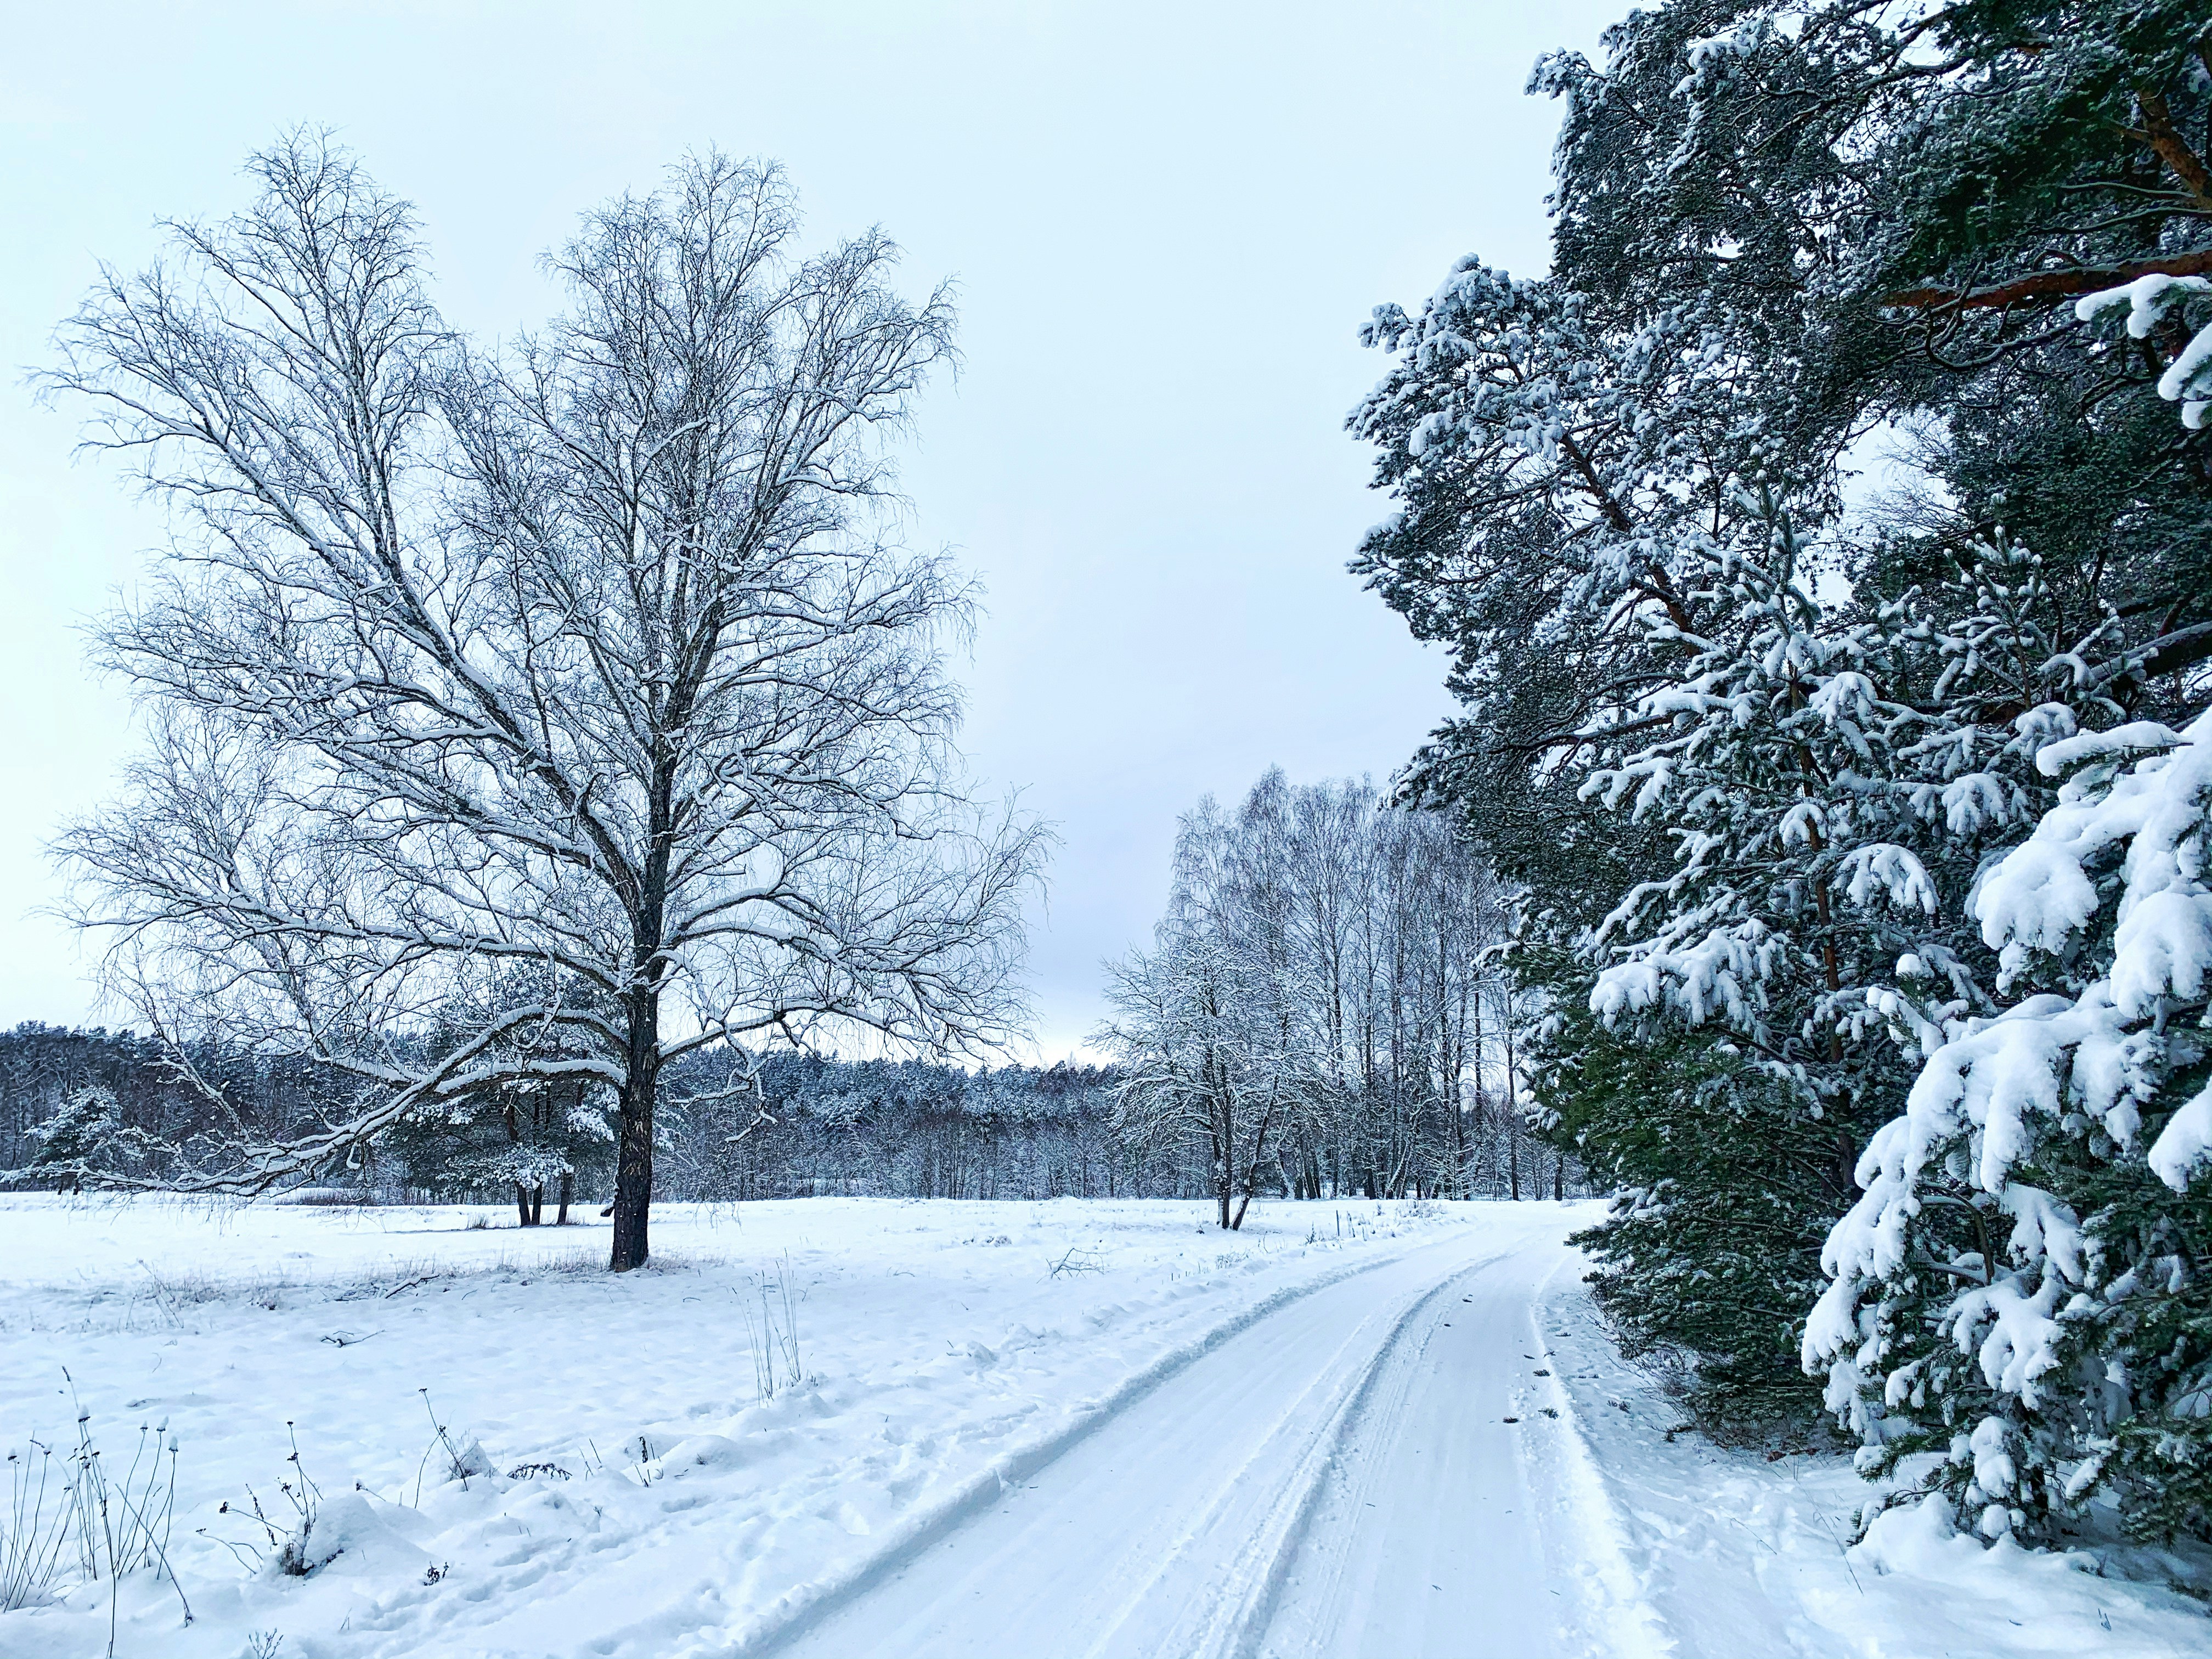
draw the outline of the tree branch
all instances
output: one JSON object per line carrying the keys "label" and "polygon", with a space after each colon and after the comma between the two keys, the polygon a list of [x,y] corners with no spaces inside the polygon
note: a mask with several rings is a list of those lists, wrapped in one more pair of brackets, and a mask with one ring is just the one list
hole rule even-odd
{"label": "tree branch", "polygon": [[2142,138],[2180,179],[2201,208],[2212,211],[2212,174],[2203,160],[2191,150],[2174,126],[2169,108],[2162,94],[2145,88],[2136,94],[2146,123]]}
{"label": "tree branch", "polygon": [[2212,248],[2193,252],[2100,268],[2077,268],[2044,271],[1993,287],[1963,291],[1931,287],[1905,290],[1882,296],[1878,303],[1888,307],[1952,310],[2001,309],[2017,304],[2047,304],[2126,284],[2146,275],[2191,276],[2212,274]]}

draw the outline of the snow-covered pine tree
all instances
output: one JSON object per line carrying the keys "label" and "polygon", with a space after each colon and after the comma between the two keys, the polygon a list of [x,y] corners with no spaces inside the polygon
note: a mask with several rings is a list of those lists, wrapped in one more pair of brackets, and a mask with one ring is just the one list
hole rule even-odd
{"label": "snow-covered pine tree", "polygon": [[1986,946],[2001,953],[2002,1012],[1960,1011],[1938,1019],[1879,992],[1869,997],[1925,1058],[1902,1111],[1876,1133],[1860,1163],[1865,1193],[1831,1234],[1825,1258],[1836,1277],[1808,1324],[1807,1366],[1826,1370],[1829,1400],[1863,1435],[1863,1466],[1887,1474],[1911,1453],[1936,1453],[1905,1492],[1936,1494],[1984,1536],[2044,1534],[2092,1501],[2109,1498],[2138,1534],[2212,1531],[2212,1046],[2204,1036],[2212,996],[2212,896],[2206,819],[2212,808],[2212,714],[2179,731],[2139,720],[2047,745],[2037,764],[2068,781],[2031,836],[1983,875],[1964,907]]}
{"label": "snow-covered pine tree", "polygon": [[1985,985],[1993,966],[1954,915],[1984,852],[2021,835],[2044,798],[2028,766],[2039,743],[2075,730],[2073,711],[2043,696],[2053,685],[2042,576],[2030,555],[1990,545],[1948,584],[1827,612],[1812,599],[1806,548],[1771,491],[1747,492],[1736,535],[1698,548],[1704,574],[1685,593],[1693,630],[1655,617],[1646,628],[1680,653],[1674,678],[1646,694],[1582,788],[1670,836],[1677,848],[1672,872],[1638,884],[1580,945],[1589,1017],[1563,1008],[1540,1048],[1544,1101],[1590,1163],[1623,1184],[1613,1216],[1585,1238],[1601,1263],[1599,1286],[1634,1346],[1670,1340],[1698,1354],[1698,1403],[1737,1419],[1788,1404],[1801,1319],[1822,1284],[1818,1250],[1832,1214],[1851,1200],[1859,1152],[1910,1079],[1909,1066],[1865,1014],[1869,987],[1893,998],[1899,970],[1921,987],[1933,1018],[1994,1008]]}
{"label": "snow-covered pine tree", "polygon": [[1377,448],[1375,485],[1392,496],[1394,513],[1366,534],[1352,568],[1425,639],[1449,641],[1455,657],[1449,685],[1463,708],[1419,755],[1406,782],[1407,798],[1457,806],[1510,879],[1574,884],[1601,912],[1647,849],[1620,848],[1577,803],[1573,787],[1589,730],[1665,674],[1638,620],[1648,611],[1683,621],[1679,544],[1725,519],[1729,477],[1790,475],[1825,507],[1831,499],[1796,442],[1771,420],[1757,367],[1703,306],[1692,304],[1644,317],[1607,314],[1585,295],[1557,280],[1516,280],[1471,257],[1460,261],[1415,319],[1396,306],[1378,307],[1362,338],[1399,356],[1389,374],[1352,414],[1350,428]]}
{"label": "snow-covered pine tree", "polygon": [[2212,25],[2200,0],[1668,0],[1632,13],[1607,33],[1601,62],[1560,52],[1540,63],[1530,85],[1567,106],[1555,167],[1554,279],[1603,299],[1606,316],[1645,319],[1694,305],[1755,368],[1749,392],[1810,458],[1837,437],[1887,420],[1924,434],[1916,460],[1942,482],[1933,515],[1971,539],[2004,524],[2048,559],[2052,579],[2095,586],[2120,615],[2136,665],[2112,664],[2121,701],[2160,696],[2156,678],[2212,654],[2206,601],[2185,554],[2212,528],[2212,438],[2174,429],[2212,376],[2212,184],[2204,139],[2212,104]]}
{"label": "snow-covered pine tree", "polygon": [[143,1147],[134,1146],[115,1091],[104,1083],[89,1082],[70,1091],[53,1115],[29,1132],[34,1151],[22,1176],[35,1181],[52,1182],[66,1189],[80,1189],[87,1179],[105,1172],[118,1158],[130,1159],[134,1152],[143,1153]]}
{"label": "snow-covered pine tree", "polygon": [[[1961,3],[1660,0],[1609,29],[1600,61],[1556,54],[1530,82],[1566,106],[1554,167],[1553,273],[1526,293],[1472,279],[1467,261],[1417,324],[1383,312],[1372,335],[1401,362],[1357,418],[1401,510],[1364,543],[1357,566],[1420,633],[1450,643],[1465,717],[1439,732],[1409,774],[1413,791],[1459,813],[1504,874],[1528,888],[1522,983],[1552,999],[1545,1099],[1605,1173],[1668,1201],[1638,1210],[1624,1297],[1658,1338],[1770,1358],[1700,1262],[1651,1247],[1687,1218],[1762,1216],[1733,1146],[1773,1146],[1784,1166],[1804,1156],[1777,1114],[1804,1109],[1797,1085],[1735,1121],[1782,1077],[1720,1054],[1677,1018],[1620,1041],[1571,1000],[1587,988],[1573,936],[1667,863],[1663,812],[1633,823],[1576,797],[1593,734],[1616,729],[1680,666],[1644,629],[1663,604],[1603,583],[1602,571],[1656,568],[1685,590],[1694,536],[1725,540],[1734,481],[1767,477],[1801,523],[1834,521],[1838,473],[1869,428],[1887,424],[1911,481],[1859,512],[1894,539],[1844,571],[1871,615],[1918,587],[1926,639],[1894,641],[1911,672],[1883,699],[1972,727],[1973,761],[1876,750],[1939,807],[1948,783],[1986,771],[2037,804],[2049,786],[2027,763],[2049,730],[2015,724],[2047,699],[2095,708],[2093,727],[2144,716],[2185,726],[2203,703],[2188,676],[2212,651],[2212,594],[2200,554],[2212,529],[2212,436],[2174,419],[2191,399],[2212,266],[2202,130],[2212,101],[2212,32],[2193,0],[1966,0]],[[2008,629],[2007,576],[1983,553],[2006,526],[2039,553],[2024,687],[1950,710],[1937,692],[1944,640]],[[2026,834],[2032,815],[1982,826],[1971,859],[1936,838],[1913,842],[1941,901],[1929,929],[1987,999],[1996,965],[1956,910],[1978,860]],[[1802,1206],[1790,1272],[1757,1281],[1808,1295],[1819,1280]],[[1964,998],[1946,969],[1887,987],[1935,1009]],[[1988,572],[1995,611],[1942,588],[1956,566]],[[1693,356],[1638,357],[1632,342],[1696,342]],[[1849,1027],[1844,1050],[1880,1068],[1863,1029]],[[1987,657],[1963,646],[1955,659],[1990,687]],[[1546,436],[1572,432],[1586,469]]]}
{"label": "snow-covered pine tree", "polygon": [[1522,953],[1522,981],[1553,988],[1546,1018],[1524,1048],[1538,1130],[1581,1159],[1598,1189],[1615,1194],[1604,1222],[1576,1237],[1594,1262],[1588,1281],[1627,1354],[1662,1353],[1687,1360],[1686,1402],[1701,1424],[1732,1435],[1804,1424],[1816,1402],[1796,1363],[1802,1310],[1820,1290],[1816,1248],[1834,1176],[1831,1126],[1811,1117],[1798,1097],[1740,1046],[1716,1042],[1712,1032],[1658,1019],[1607,1026],[1587,1008],[1588,962],[1572,950],[1547,944]]}
{"label": "snow-covered pine tree", "polygon": [[[1972,0],[1958,5],[1673,2],[1632,15],[1610,33],[1603,68],[1562,56],[1540,69],[1538,84],[1570,100],[1561,150],[1558,269],[1577,284],[1651,307],[1695,294],[1736,320],[1750,351],[1777,353],[1792,396],[1817,386],[1848,414],[1900,420],[1923,434],[1911,456],[1935,481],[1906,510],[1922,555],[1953,553],[2008,523],[2050,558],[2051,642],[2072,672],[2071,696],[2185,727],[2203,700],[2190,673],[2212,650],[2202,550],[2212,509],[2202,393],[2212,360],[2212,188],[2202,136],[2212,98],[2212,25],[2189,0]],[[2020,1333],[1994,1311],[2006,1294],[1960,1299],[1959,1272],[2044,1293],[2034,1230],[2000,1270],[2014,1219],[1963,1171],[1996,1176],[1954,1146],[1915,1177],[1943,1201],[1897,1212],[1928,1231],[1912,1263],[1886,1255],[1877,1292],[1857,1256],[1860,1289],[1888,1310],[1879,1336],[1838,1349],[1831,1329],[1810,1357],[1870,1354],[1872,1399],[1844,1376],[1840,1393],[1886,1436],[1872,1465],[1924,1448],[1947,1455],[1933,1481],[1992,1527],[2039,1526],[2066,1503],[2065,1478],[2112,1492],[2152,1529],[2203,1517],[2203,1492],[2179,1473],[2201,1449],[2136,1403],[2100,1460],[2066,1421],[2096,1413],[2049,1380],[2028,1389],[1995,1357]],[[2083,1250],[2131,1209],[2135,1254],[2205,1233],[2141,1167],[2052,1134],[2022,1176],[2082,1220]],[[1875,994],[1916,1044],[1991,1009],[1954,1009],[1941,979],[1906,1007],[1911,978]],[[2105,1376],[2112,1331],[2084,1314],[2057,1352],[2058,1370]],[[2165,1363],[2187,1371],[2187,1316],[2156,1325]],[[1978,1486],[1971,1432],[1983,1424],[1989,1487]],[[2075,944],[2080,973],[2096,974],[2093,929]],[[2121,1324],[2165,1303],[2130,1292]],[[1988,946],[1969,936],[1961,959],[1981,960]]]}

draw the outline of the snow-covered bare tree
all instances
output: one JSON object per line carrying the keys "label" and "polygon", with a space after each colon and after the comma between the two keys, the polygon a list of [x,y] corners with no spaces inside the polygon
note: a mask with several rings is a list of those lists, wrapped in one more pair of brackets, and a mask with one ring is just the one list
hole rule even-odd
{"label": "snow-covered bare tree", "polygon": [[[1443,817],[1389,806],[1369,784],[1342,781],[1295,787],[1271,770],[1232,813],[1204,801],[1181,823],[1170,907],[1152,950],[1114,966],[1109,994],[1117,1016],[1101,1038],[1121,1065],[1121,1124],[1135,1139],[1203,1145],[1213,1163],[1224,1226],[1235,1224],[1230,1195],[1279,1185],[1286,1196],[1466,1194],[1493,1176],[1520,1197],[1521,1145],[1510,1024],[1495,1017],[1510,994],[1496,961],[1508,910],[1495,875]],[[1553,1186],[1564,1188],[1565,1165],[1554,1160]]]}
{"label": "snow-covered bare tree", "polygon": [[1156,947],[1111,967],[1107,997],[1115,1016],[1098,1038],[1124,1068],[1117,1090],[1117,1115],[1124,1133],[1138,1143],[1192,1141],[1208,1152],[1221,1228],[1237,1229],[1290,1118],[1327,1087],[1307,1026],[1314,1000],[1302,994],[1306,963],[1288,948],[1285,895],[1267,860],[1245,856],[1251,849],[1208,799],[1185,817],[1178,832],[1170,909],[1156,931]]}
{"label": "snow-covered bare tree", "polygon": [[[312,1134],[275,1145],[244,1138],[162,1176],[188,1188],[258,1191],[346,1156],[422,1103],[549,1079],[597,1079],[619,1099],[614,1268],[647,1260],[657,1085],[668,1062],[701,1046],[867,1036],[901,1048],[981,1052],[1019,1027],[1020,900],[1040,871],[1042,831],[969,804],[950,742],[960,705],[942,653],[970,617],[971,592],[945,561],[896,544],[888,448],[926,375],[952,348],[946,295],[909,304],[888,285],[896,249],[874,232],[804,257],[794,198],[778,168],[705,155],[674,168],[665,190],[601,207],[549,264],[571,296],[566,314],[510,350],[474,348],[446,327],[426,294],[414,216],[328,140],[307,133],[252,159],[259,199],[224,223],[171,225],[177,258],[132,277],[110,270],[70,324],[51,387],[90,401],[90,446],[137,460],[179,528],[159,576],[103,630],[104,656],[146,700],[153,740],[122,801],[70,828],[61,849],[82,879],[81,921],[107,933],[112,979],[162,1030],[205,1030],[313,1055],[358,1079],[358,1100]],[[507,1002],[456,1041],[430,1042],[432,1025],[493,970],[523,963],[586,994]]]}

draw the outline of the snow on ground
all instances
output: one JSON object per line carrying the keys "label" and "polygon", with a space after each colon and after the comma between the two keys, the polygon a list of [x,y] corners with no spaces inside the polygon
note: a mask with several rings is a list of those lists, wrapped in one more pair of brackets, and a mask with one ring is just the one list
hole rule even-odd
{"label": "snow on ground", "polygon": [[[638,1275],[605,1275],[605,1224],[522,1231],[499,1211],[323,1209],[0,1197],[0,1443],[71,1437],[66,1366],[108,1457],[128,1454],[140,1424],[164,1422],[180,1443],[180,1515],[171,1553],[198,1618],[182,1631],[174,1595],[146,1577],[126,1582],[119,1653],[233,1659],[251,1632],[280,1631],[289,1656],[452,1653],[671,1655],[805,1600],[995,1476],[994,1462],[1049,1442],[1129,1382],[1280,1298],[1471,1224],[1440,1206],[1258,1206],[1240,1235],[1220,1235],[1202,1205],[1148,1202],[939,1203],[828,1199],[732,1207],[662,1206],[654,1214],[655,1267]],[[247,1542],[252,1530],[213,1511],[253,1492],[276,1510],[294,1431],[303,1469],[333,1502],[365,1488],[347,1520],[362,1541],[311,1578],[243,1578],[222,1538]],[[84,1655],[105,1648],[106,1598],[80,1588],[62,1606],[0,1616],[0,1650],[13,1659]],[[480,1440],[498,1479],[441,1482],[432,1413],[457,1444]],[[784,1285],[796,1307],[799,1384],[792,1384]],[[510,1481],[504,1473],[530,1463],[566,1471]],[[774,1398],[763,1399],[755,1359],[773,1364]]]}
{"label": "snow on ground", "polygon": [[[183,1626],[176,1589],[142,1571],[119,1594],[64,1577],[51,1602],[0,1616],[7,1659],[77,1659],[106,1651],[165,1659],[369,1659],[369,1656],[608,1656],[923,1650],[923,1628],[970,1655],[1014,1574],[1042,1630],[1097,1620],[1102,1652],[1674,1652],[1686,1656],[2203,1652],[2209,1629],[2196,1605],[2170,1592],[1892,1523],[1848,1555],[1842,1541],[1864,1489],[1837,1462],[1728,1453],[1662,1432],[1676,1420],[1664,1397],[1605,1343],[1561,1239],[1595,1212],[1577,1205],[1263,1204],[1237,1237],[1217,1232],[1204,1206],[1150,1202],[958,1203],[836,1199],[657,1211],[653,1268],[608,1277],[605,1223],[523,1232],[502,1212],[230,1207],[16,1196],[0,1200],[0,1445],[74,1442],[73,1387],[108,1462],[127,1462],[142,1425],[165,1423],[180,1446],[172,1558],[196,1619]],[[306,1578],[240,1564],[258,1540],[236,1513],[250,1491],[283,1517],[293,1437],[322,1498]]]}
{"label": "snow on ground", "polygon": [[2159,1565],[2150,1551],[2031,1553],[2006,1540],[1990,1547],[1954,1532],[1939,1508],[1899,1509],[1879,1518],[1864,1543],[1850,1545],[1859,1512],[1875,1492],[1839,1456],[1722,1449],[1691,1432],[1666,1435],[1686,1419],[1646,1372],[1623,1361],[1587,1296],[1553,1288],[1536,1319],[1565,1411],[1601,1469],[1643,1594],[1682,1655],[1852,1656],[1854,1659],[1955,1659],[2063,1654],[2135,1659],[2212,1652],[2212,1627],[2203,1605],[2170,1589],[2106,1575]]}

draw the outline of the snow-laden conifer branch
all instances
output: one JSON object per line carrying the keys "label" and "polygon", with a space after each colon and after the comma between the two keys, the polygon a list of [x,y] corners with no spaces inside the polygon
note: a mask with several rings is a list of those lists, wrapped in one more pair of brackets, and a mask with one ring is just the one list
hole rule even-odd
{"label": "snow-laden conifer branch", "polygon": [[[2147,1177],[2185,1199],[2212,1166],[2212,1090],[2203,1084],[2207,1048],[2195,1031],[2212,990],[2212,888],[2205,882],[2205,813],[2212,792],[2212,715],[2179,732],[2139,721],[2048,744],[2038,757],[2041,770],[2071,775],[2032,835],[1982,876],[1967,903],[2007,981],[2071,987],[2028,994],[1992,1018],[1969,1017],[1916,1033],[1926,1061],[1900,1115],[1876,1133],[1859,1162],[1860,1199],[1830,1235],[1822,1261],[1834,1279],[1807,1324],[1805,1363],[1827,1372],[1830,1402],[1861,1430],[1875,1467],[1913,1443],[1911,1410],[1944,1363],[1910,1334],[1924,1317],[1977,1371],[1979,1421],[1957,1438],[1938,1484],[1959,1496],[1990,1536],[2013,1529],[2029,1513],[2075,1505],[2106,1478],[2154,1462],[2161,1402],[2192,1399],[2203,1389],[2203,1363],[2174,1348],[2166,1367],[2114,1359],[2091,1378],[2075,1356],[2163,1323],[2158,1291],[2181,1288],[2179,1213],[2142,1187]],[[2039,1184],[2083,1163],[2106,1167],[2111,1207],[2086,1218]],[[1948,1200],[1974,1224],[1967,1234],[1934,1223],[1929,1206]],[[1913,1275],[1931,1266],[1960,1285],[1933,1298]]]}

